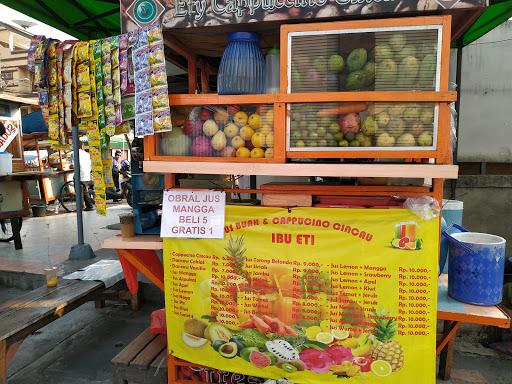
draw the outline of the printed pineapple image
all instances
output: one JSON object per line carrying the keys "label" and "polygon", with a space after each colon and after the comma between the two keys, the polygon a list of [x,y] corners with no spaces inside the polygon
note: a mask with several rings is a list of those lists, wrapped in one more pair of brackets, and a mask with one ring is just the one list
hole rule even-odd
{"label": "printed pineapple image", "polygon": [[234,238],[230,235],[227,245],[225,249],[230,260],[232,266],[236,274],[250,281],[250,276],[244,268],[245,264],[245,254],[247,250],[244,245],[244,236]]}
{"label": "printed pineapple image", "polygon": [[374,361],[381,360],[389,363],[393,372],[400,370],[404,364],[404,354],[402,345],[397,341],[393,339],[397,332],[397,325],[396,320],[393,319],[385,313],[381,312],[381,314],[375,314],[375,318],[374,321],[376,325],[375,328],[375,343],[372,350],[372,360]]}

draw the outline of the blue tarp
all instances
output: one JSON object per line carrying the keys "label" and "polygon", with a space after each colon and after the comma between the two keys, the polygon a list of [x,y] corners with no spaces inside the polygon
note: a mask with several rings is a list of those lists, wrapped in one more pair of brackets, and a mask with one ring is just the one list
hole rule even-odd
{"label": "blue tarp", "polygon": [[22,128],[23,134],[40,133],[44,133],[49,131],[43,119],[42,113],[40,111],[36,111],[28,114],[22,117]]}

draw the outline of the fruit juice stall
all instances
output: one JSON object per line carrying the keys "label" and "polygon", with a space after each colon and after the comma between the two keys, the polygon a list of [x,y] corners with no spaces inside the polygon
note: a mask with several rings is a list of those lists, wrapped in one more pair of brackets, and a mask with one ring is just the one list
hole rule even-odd
{"label": "fruit juice stall", "polygon": [[[161,239],[150,236],[105,241],[103,247],[118,249],[118,254],[166,292],[169,382],[185,383],[195,379],[194,372],[209,372],[204,381],[215,380],[207,367],[230,372],[248,382],[258,377],[313,383],[343,378],[353,382],[384,382],[388,375],[401,382],[433,382],[435,377],[436,315],[450,321],[449,313],[436,312],[437,268],[440,223],[435,201],[442,200],[444,179],[456,179],[457,167],[452,164],[452,105],[458,96],[448,85],[450,46],[484,10],[487,2],[477,1],[440,5],[436,2],[369,2],[363,5],[346,2],[286,3],[178,2],[171,5],[122,1],[123,27],[126,32],[158,20],[162,26],[167,61],[187,71],[189,94],[169,94],[173,131],[145,135],[143,172],[164,174],[165,200],[181,203],[172,207],[183,228],[180,238],[164,238],[164,271],[149,250],[162,249]],[[261,206],[226,205],[223,239],[205,238],[200,222],[209,222],[215,210],[199,200],[202,193],[185,187],[189,175],[215,175],[241,175],[250,177],[250,187],[213,188],[229,194],[262,194]],[[457,328],[450,322],[437,352],[444,350]],[[278,182],[282,176],[302,177],[301,182]],[[260,176],[273,177],[273,182],[257,186]],[[450,355],[444,354],[441,369]]]}

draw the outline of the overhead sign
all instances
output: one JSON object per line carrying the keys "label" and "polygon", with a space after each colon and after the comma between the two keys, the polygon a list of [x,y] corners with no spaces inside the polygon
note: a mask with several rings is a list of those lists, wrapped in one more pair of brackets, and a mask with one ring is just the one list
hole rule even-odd
{"label": "overhead sign", "polygon": [[214,191],[195,191],[178,189],[164,191],[162,212],[161,231],[161,237],[192,238],[224,238],[225,205],[225,193]]}
{"label": "overhead sign", "polygon": [[435,382],[437,268],[439,245],[439,220],[424,221],[406,209],[364,209],[300,208],[291,210],[278,208],[226,206],[225,239],[164,239],[164,263],[168,349],[174,356],[199,365],[262,378],[285,379],[297,384],[365,384],[398,383],[430,384]]}
{"label": "overhead sign", "polygon": [[239,24],[266,21],[282,21],[298,19],[317,19],[339,17],[353,17],[361,15],[367,16],[376,15],[397,16],[404,13],[419,12],[433,12],[456,8],[487,7],[487,0],[432,0],[428,1],[406,0],[177,0],[173,1],[165,0],[121,0],[122,28],[124,32],[130,31],[159,21],[164,29],[223,25],[224,24]]}
{"label": "overhead sign", "polygon": [[0,119],[0,122],[4,124],[5,128],[5,133],[0,136],[0,152],[5,151],[11,143],[17,136],[19,133],[19,123],[14,120],[8,120]]}

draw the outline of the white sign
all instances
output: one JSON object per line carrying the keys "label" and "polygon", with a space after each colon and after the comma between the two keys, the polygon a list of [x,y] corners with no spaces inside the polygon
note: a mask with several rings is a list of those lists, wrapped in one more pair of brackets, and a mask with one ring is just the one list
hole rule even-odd
{"label": "white sign", "polygon": [[6,132],[4,134],[0,136],[0,152],[1,152],[5,151],[12,141],[15,139],[19,132],[18,123],[14,121],[10,120],[0,120],[4,125],[5,127]]}
{"label": "white sign", "polygon": [[163,202],[161,226],[161,237],[186,238],[224,238],[225,211],[225,193],[214,191],[196,191],[177,189],[164,191]]}

